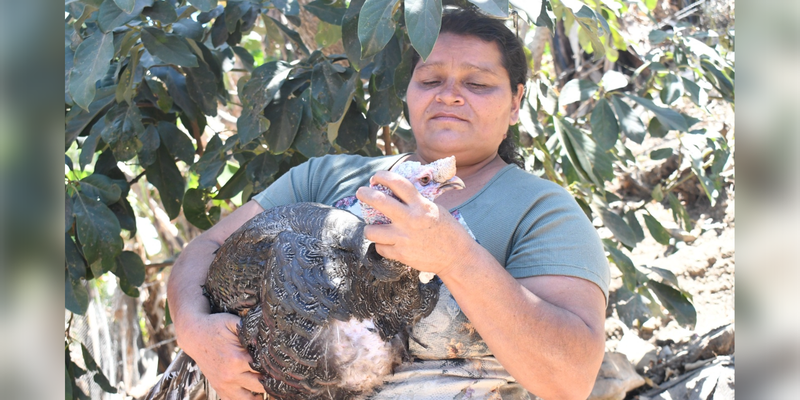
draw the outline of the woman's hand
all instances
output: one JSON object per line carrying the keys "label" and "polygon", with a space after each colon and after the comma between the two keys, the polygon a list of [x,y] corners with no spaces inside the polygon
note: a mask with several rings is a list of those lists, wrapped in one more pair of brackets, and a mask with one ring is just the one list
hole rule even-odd
{"label": "woman's hand", "polygon": [[252,399],[255,393],[263,393],[264,389],[259,380],[260,374],[250,368],[251,356],[242,348],[237,335],[237,326],[241,318],[225,313],[205,315],[194,319],[194,327],[184,327],[178,337],[178,344],[198,365],[208,381],[220,398],[227,400]]}
{"label": "woman's hand", "polygon": [[477,244],[456,219],[451,216],[447,209],[424,198],[407,179],[395,173],[387,171],[380,171],[370,180],[371,184],[380,184],[389,188],[401,201],[376,190],[366,187],[359,188],[356,194],[359,200],[370,205],[391,219],[393,223],[386,225],[370,225],[365,228],[365,237],[376,244],[377,252],[387,258],[399,261],[420,271],[429,272],[442,276],[454,265],[470,255],[472,247]]}

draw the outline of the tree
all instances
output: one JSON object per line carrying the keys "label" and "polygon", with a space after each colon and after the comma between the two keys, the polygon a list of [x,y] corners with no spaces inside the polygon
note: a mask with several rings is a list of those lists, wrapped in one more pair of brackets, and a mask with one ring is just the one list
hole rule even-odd
{"label": "tree", "polygon": [[[695,324],[695,310],[671,271],[635,266],[626,253],[644,238],[640,216],[653,237],[667,245],[671,234],[646,209],[650,201],[669,202],[677,223],[690,231],[693,223],[674,191],[687,179],[697,179],[712,204],[716,201],[725,179],[721,174],[731,152],[724,135],[691,128],[700,121],[675,110],[682,97],[705,109],[711,93],[734,106],[734,63],[719,52],[733,35],[717,39],[678,19],[648,34],[653,49],[640,58],[625,37],[620,23],[631,7],[649,14],[658,2],[587,1],[455,0],[271,0],[66,0],[65,5],[65,187],[66,227],[65,306],[70,313],[83,314],[88,304],[87,282],[110,272],[118,277],[120,289],[135,297],[148,275],[142,253],[131,250],[137,230],[138,193],[156,197],[167,217],[185,229],[208,229],[227,211],[258,193],[290,168],[312,157],[332,153],[355,153],[372,156],[394,151],[393,145],[414,146],[405,118],[404,96],[411,74],[412,48],[426,59],[438,35],[443,5],[471,7],[504,19],[519,32],[534,24],[553,32],[550,44],[534,46],[531,36],[522,35],[533,48],[531,65],[541,65],[542,52],[551,54],[554,71],[535,71],[523,99],[521,123],[513,128],[530,170],[567,188],[588,215],[611,233],[603,240],[610,259],[622,271],[625,289],[616,308],[629,325],[647,315],[661,315],[664,307],[681,325]],[[653,160],[677,158],[677,169],[647,190],[648,201],[634,203],[620,198],[611,188],[625,169],[638,165],[625,143],[663,137],[671,132],[681,139],[679,148],[664,147],[649,154]],[[67,397],[86,397],[73,381],[85,372],[66,354]],[[95,381],[113,390],[87,350],[83,352],[85,367],[96,372]],[[65,343],[74,340],[67,328]]]}

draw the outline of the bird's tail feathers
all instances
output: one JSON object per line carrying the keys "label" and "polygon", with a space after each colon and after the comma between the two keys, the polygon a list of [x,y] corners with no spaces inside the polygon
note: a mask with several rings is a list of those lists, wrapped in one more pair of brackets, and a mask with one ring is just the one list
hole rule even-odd
{"label": "bird's tail feathers", "polygon": [[205,378],[194,360],[181,350],[162,375],[159,381],[151,389],[145,398],[147,400],[194,400],[205,398],[205,391],[204,384]]}

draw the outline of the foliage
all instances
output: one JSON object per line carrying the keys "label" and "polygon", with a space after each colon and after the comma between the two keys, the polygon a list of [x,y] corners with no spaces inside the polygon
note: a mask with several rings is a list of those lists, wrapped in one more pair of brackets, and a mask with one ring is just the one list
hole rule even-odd
{"label": "foliage", "polygon": [[[137,232],[136,215],[129,194],[135,184],[154,192],[171,221],[182,216],[195,227],[206,230],[219,220],[222,210],[248,200],[290,168],[312,157],[333,153],[380,155],[378,131],[385,126],[392,136],[409,137],[403,121],[405,89],[410,79],[412,47],[425,59],[430,53],[438,35],[443,3],[476,8],[491,15],[567,31],[576,26],[580,47],[593,63],[613,62],[632,45],[622,35],[619,21],[633,4],[614,0],[593,1],[448,0],[272,0],[66,0],[65,5],[65,208],[65,306],[71,313],[85,314],[89,298],[84,282],[112,272],[127,295],[136,296],[146,276],[142,257],[125,246]],[[650,155],[654,160],[674,156],[686,161],[713,205],[723,185],[722,170],[731,152],[723,135],[692,128],[698,121],[674,109],[683,97],[705,110],[711,92],[734,105],[734,65],[707,42],[709,32],[698,32],[689,24],[678,24],[671,30],[655,30],[648,35],[653,47],[636,70],[608,70],[598,82],[581,76],[559,85],[559,78],[541,72],[529,82],[516,134],[533,137],[523,151],[529,169],[569,189],[586,212],[612,233],[604,242],[611,261],[621,269],[628,297],[617,307],[626,322],[662,312],[661,305],[682,324],[695,324],[694,308],[669,271],[634,266],[622,249],[632,250],[644,237],[640,216],[653,237],[666,245],[672,240],[660,222],[647,213],[647,201],[636,205],[622,201],[609,188],[620,168],[638,163],[625,144],[677,132],[681,147],[657,149]],[[686,177],[677,172],[655,187],[651,201],[668,201],[679,224],[690,230],[691,220],[673,191]],[[73,381],[84,372],[66,355],[67,397],[86,397]],[[298,33],[305,12],[319,23],[315,43],[305,43]],[[222,112],[236,115],[235,129],[213,129],[212,120]],[[83,354],[87,368],[98,371],[95,381],[104,377],[86,350]],[[341,42],[344,54],[332,54],[323,47]]]}

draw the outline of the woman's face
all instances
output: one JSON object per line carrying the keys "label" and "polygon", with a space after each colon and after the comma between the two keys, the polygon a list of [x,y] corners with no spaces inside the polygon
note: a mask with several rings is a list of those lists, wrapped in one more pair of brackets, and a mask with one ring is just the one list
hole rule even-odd
{"label": "woman's face", "polygon": [[425,161],[431,161],[455,154],[458,165],[471,165],[493,158],[510,125],[517,122],[523,86],[518,84],[517,95],[512,95],[508,73],[502,64],[500,50],[494,42],[485,42],[475,37],[443,33],[439,37],[433,50],[426,62],[419,61],[413,73],[407,93],[410,121],[417,143],[417,152]]}

